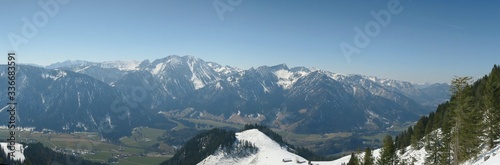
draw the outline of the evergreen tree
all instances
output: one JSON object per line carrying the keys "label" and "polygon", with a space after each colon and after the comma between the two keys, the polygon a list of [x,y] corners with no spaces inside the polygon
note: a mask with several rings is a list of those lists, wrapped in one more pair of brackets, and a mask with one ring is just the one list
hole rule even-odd
{"label": "evergreen tree", "polygon": [[414,131],[412,136],[411,137],[411,143],[412,147],[416,149],[420,149],[421,147],[418,143],[423,136],[424,138],[425,132],[425,130],[428,119],[426,116],[422,116],[414,127],[413,130]]}
{"label": "evergreen tree", "polygon": [[426,135],[430,133],[435,130],[434,123],[435,113],[433,112],[431,112],[428,117],[427,123],[425,127],[425,131],[424,135]]}
{"label": "evergreen tree", "polygon": [[494,148],[496,144],[495,140],[500,138],[500,129],[499,131],[500,123],[500,103],[499,105],[500,97],[500,68],[496,65],[495,65],[489,76],[486,78],[482,101],[484,108],[485,112],[484,121],[485,134],[486,138],[486,143],[490,149]]}
{"label": "evergreen tree", "polygon": [[[440,165],[447,165],[451,164],[451,148],[450,144],[451,140],[451,122],[445,122],[443,125],[442,130],[442,139],[443,145],[439,150],[440,154],[441,152],[440,161]],[[448,114],[446,115],[445,116],[445,120],[448,121],[447,118],[448,119],[450,115]]]}
{"label": "evergreen tree", "polygon": [[377,161],[377,164],[382,165],[393,165],[397,164],[397,161],[396,150],[394,146],[393,141],[391,136],[387,135],[384,139],[383,144],[383,148],[382,148],[380,157]]}
{"label": "evergreen tree", "polygon": [[351,155],[351,157],[348,163],[346,164],[349,165],[359,165],[359,161],[357,157],[353,152]]}
{"label": "evergreen tree", "polygon": [[473,78],[469,77],[455,77],[452,82],[452,89],[455,98],[452,98],[451,102],[453,110],[453,121],[453,125],[451,133],[451,145],[453,153],[453,164],[461,163],[473,157],[479,152],[478,147],[480,143],[478,136],[480,136],[480,131],[477,131],[479,120],[481,119],[478,112],[474,111],[471,105],[471,101],[473,101],[471,87],[468,82]]}
{"label": "evergreen tree", "polygon": [[[474,157],[479,153],[481,144],[485,145],[490,149],[495,147],[499,144],[495,141],[500,138],[500,67],[495,65],[489,75],[482,78],[472,84],[469,83],[472,77],[455,77],[452,81],[450,90],[453,93],[449,101],[438,106],[436,111],[428,115],[428,117],[422,117],[410,131],[411,127],[398,135],[395,143],[397,148],[401,149],[411,143],[417,149],[419,142],[422,141],[422,137],[425,136],[425,148],[427,152],[426,159],[426,164],[438,164],[445,165],[462,163]],[[410,143],[405,139],[411,137]]]}
{"label": "evergreen tree", "polygon": [[365,152],[363,160],[363,165],[374,165],[374,160],[371,149],[368,146],[365,150]]}
{"label": "evergreen tree", "polygon": [[426,142],[425,149],[427,153],[426,157],[425,158],[425,164],[432,164],[432,165],[436,164],[440,164],[441,159],[440,159],[442,156],[441,149],[443,146],[442,147],[442,142],[440,138],[440,134],[441,135],[439,131],[435,131],[430,133],[426,136]]}

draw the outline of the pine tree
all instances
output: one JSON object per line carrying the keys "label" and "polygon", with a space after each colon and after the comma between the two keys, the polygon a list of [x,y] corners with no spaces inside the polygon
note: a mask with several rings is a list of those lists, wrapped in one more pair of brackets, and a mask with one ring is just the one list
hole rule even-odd
{"label": "pine tree", "polygon": [[425,130],[428,119],[426,116],[422,116],[414,127],[413,130],[414,132],[412,136],[411,137],[411,143],[412,147],[416,149],[420,149],[421,147],[418,142],[420,141],[425,134]]}
{"label": "pine tree", "polygon": [[472,102],[473,100],[472,93],[472,89],[468,82],[473,78],[469,77],[455,77],[452,82],[452,89],[454,96],[451,101],[453,114],[453,125],[451,133],[451,145],[453,153],[453,164],[461,163],[475,156],[479,152],[478,147],[480,143],[478,136],[481,135],[477,128],[479,122],[478,122],[481,118],[479,113],[473,110]]}
{"label": "pine tree", "polygon": [[499,102],[500,94],[500,70],[495,64],[495,66],[488,77],[486,77],[485,86],[482,99],[483,107],[485,111],[484,121],[485,121],[484,125],[486,138],[486,143],[490,149],[494,148],[497,144],[495,140],[500,138],[500,129],[499,131],[500,123],[500,106]]}
{"label": "pine tree", "polygon": [[349,165],[359,165],[359,161],[357,157],[353,152],[351,155],[351,157],[348,163],[346,164]]}
{"label": "pine tree", "polygon": [[380,157],[377,161],[377,164],[382,165],[393,165],[397,164],[397,159],[395,145],[394,147],[393,141],[391,136],[387,135],[384,139],[383,144],[383,148],[382,148]]}
{"label": "pine tree", "polygon": [[426,136],[426,144],[425,149],[427,153],[426,157],[425,158],[425,164],[432,164],[432,165],[436,164],[440,164],[441,159],[440,159],[442,156],[441,148],[443,147],[442,142],[440,138],[440,134],[439,131],[433,131]]}
{"label": "pine tree", "polygon": [[430,133],[435,130],[434,124],[434,120],[435,116],[436,116],[434,112],[431,112],[429,115],[425,129],[425,131],[424,135],[426,135]]}
{"label": "pine tree", "polygon": [[374,165],[374,158],[373,158],[371,149],[368,146],[365,150],[365,154],[363,160],[363,165]]}
{"label": "pine tree", "polygon": [[442,147],[438,150],[441,154],[439,162],[440,165],[447,165],[451,164],[452,153],[450,144],[452,139],[451,138],[451,132],[453,127],[454,121],[454,111],[449,108],[450,103],[448,102],[445,104],[448,106],[441,106],[437,108],[443,107],[443,111],[441,125],[442,137],[441,139],[442,143]]}

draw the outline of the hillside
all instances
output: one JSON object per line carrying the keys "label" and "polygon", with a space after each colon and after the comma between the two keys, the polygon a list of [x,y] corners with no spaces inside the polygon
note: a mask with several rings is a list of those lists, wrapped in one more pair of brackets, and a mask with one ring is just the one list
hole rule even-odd
{"label": "hillside", "polygon": [[[401,149],[396,152],[399,158],[401,164],[404,162],[408,164],[422,165],[425,164],[426,157],[429,153],[424,148],[418,149],[413,148],[411,145],[405,148],[406,152],[403,154],[401,154]],[[490,150],[485,151],[479,155],[478,155],[476,159],[472,159],[460,164],[463,165],[498,165],[500,162],[500,145]],[[340,165],[347,164],[351,158],[351,155],[350,155],[331,161],[313,161],[312,164],[325,165]],[[372,151],[375,160],[380,158],[381,149],[377,149]],[[359,160],[362,160],[364,156],[364,152],[356,155]]]}
{"label": "hillside", "polygon": [[284,141],[281,136],[264,126],[258,125],[246,125],[242,131],[236,133],[219,129],[213,129],[209,131],[201,133],[191,139],[180,149],[176,153],[172,158],[162,163],[162,165],[187,164],[197,164],[201,165],[222,164],[281,164],[284,160],[291,164],[308,162],[308,159],[325,159],[324,157],[318,156],[312,152],[304,148],[293,146]]}
{"label": "hillside", "polygon": [[293,153],[288,152],[287,149],[279,145],[279,144],[268,137],[263,133],[256,129],[252,129],[236,133],[236,141],[247,141],[255,145],[258,150],[255,154],[253,154],[243,157],[238,157],[238,155],[224,153],[222,150],[218,150],[213,154],[209,156],[202,161],[197,164],[200,165],[205,165],[228,164],[240,165],[253,164],[280,164],[285,162],[282,160],[290,160],[291,162],[286,164],[300,164],[296,162],[307,162],[307,160],[300,156]]}
{"label": "hillside", "polygon": [[[393,142],[392,137],[387,136],[383,148],[374,151],[374,155],[382,155],[377,159],[387,160],[387,163],[393,163],[397,162],[401,163],[428,164],[461,164],[465,165],[496,164],[500,163],[499,149],[500,133],[500,67],[495,65],[489,74],[471,83],[472,77],[457,77],[453,79],[451,89],[454,92],[449,101],[440,105],[435,112],[430,113],[428,116],[422,116],[414,126],[410,127],[397,136]],[[346,163],[350,160],[350,156],[330,162],[335,164]]]}

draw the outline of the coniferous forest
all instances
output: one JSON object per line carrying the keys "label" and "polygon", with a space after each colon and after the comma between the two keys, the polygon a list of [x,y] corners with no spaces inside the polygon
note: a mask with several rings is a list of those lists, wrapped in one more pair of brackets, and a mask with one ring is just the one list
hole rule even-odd
{"label": "coniferous forest", "polygon": [[[477,156],[484,149],[488,150],[497,146],[500,133],[500,66],[495,65],[489,74],[472,83],[472,77],[456,77],[452,80],[451,85],[452,96],[449,101],[438,106],[437,110],[426,116],[422,116],[414,126],[409,128],[394,138],[394,147],[404,153],[404,149],[408,146],[418,149],[424,147],[427,152],[425,160],[426,164],[459,164]],[[387,147],[391,144],[384,144],[383,152]]]}
{"label": "coniferous forest", "polygon": [[[415,125],[402,132],[393,139],[391,136],[387,135],[384,139],[380,157],[375,162],[380,165],[413,164],[414,160],[401,160],[398,156],[398,150],[400,155],[404,154],[406,147],[410,146],[416,150],[424,148],[427,154],[425,157],[425,164],[440,165],[457,165],[471,159],[475,158],[483,151],[492,149],[497,146],[500,140],[500,66],[495,65],[490,73],[476,81],[472,82],[473,77],[455,77],[451,82],[450,88],[452,95],[448,101],[438,106],[436,111],[420,118]],[[351,158],[347,164],[355,165],[362,164],[374,164],[368,148],[365,152],[364,161],[360,161],[353,153]]]}

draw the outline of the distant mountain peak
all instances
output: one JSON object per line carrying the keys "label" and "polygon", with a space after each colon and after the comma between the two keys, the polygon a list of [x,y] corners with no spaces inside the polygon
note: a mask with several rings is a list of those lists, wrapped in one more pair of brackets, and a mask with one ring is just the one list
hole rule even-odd
{"label": "distant mountain peak", "polygon": [[81,60],[65,60],[67,61],[59,62],[58,62],[45,66],[45,68],[50,69],[54,69],[64,67],[72,66],[85,65],[94,64],[94,62],[87,61]]}
{"label": "distant mountain peak", "polygon": [[[325,133],[343,131],[354,131],[366,129],[378,129],[382,130],[394,124],[410,121],[431,110],[443,101],[443,95],[447,97],[447,86],[434,86],[420,89],[408,82],[361,75],[346,75],[308,67],[289,67],[285,64],[265,66],[243,70],[190,56],[171,55],[160,59],[139,61],[108,61],[99,63],[82,61],[67,61],[57,64],[59,70],[65,70],[66,78],[62,73],[51,70],[50,74],[33,69],[34,75],[47,81],[52,80],[56,81],[69,80],[75,76],[74,72],[87,75],[108,85],[109,90],[114,90],[127,99],[140,96],[142,106],[153,111],[171,111],[177,109],[193,109],[191,113],[186,113],[184,117],[189,118],[193,117],[244,124],[257,121],[243,116],[238,120],[229,118],[239,110],[242,114],[259,114],[263,120],[257,120],[265,124],[282,127],[300,133]],[[50,103],[56,100],[48,100],[55,97],[50,95],[42,96],[34,95],[30,100],[38,100],[42,99],[44,103]],[[90,89],[77,88],[73,93],[89,93],[77,90],[94,90]],[[43,104],[32,109],[44,109]],[[350,117],[359,118],[359,120],[345,120]],[[76,82],[71,81],[64,85],[69,86]],[[56,88],[52,86],[43,86],[43,88]],[[5,72],[0,72],[1,76],[5,76]],[[79,79],[85,76],[77,75]]]}

